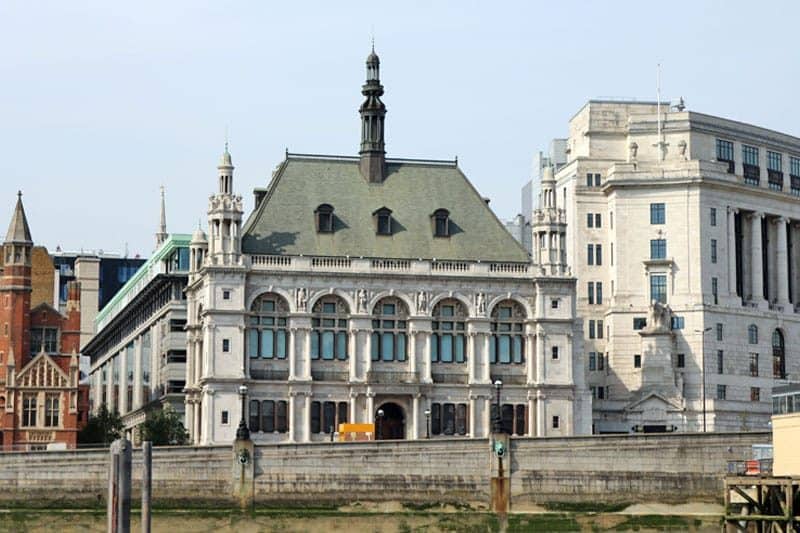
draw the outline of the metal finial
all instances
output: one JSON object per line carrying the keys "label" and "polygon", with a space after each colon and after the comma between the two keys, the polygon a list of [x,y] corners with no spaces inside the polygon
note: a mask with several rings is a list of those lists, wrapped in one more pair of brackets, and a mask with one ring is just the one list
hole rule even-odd
{"label": "metal finial", "polygon": [[17,195],[20,200],[21,200],[22,195],[22,191],[20,190],[19,189]]}
{"label": "metal finial", "polygon": [[226,154],[229,150],[229,129],[228,125],[226,125],[225,130],[225,141],[224,145]]}

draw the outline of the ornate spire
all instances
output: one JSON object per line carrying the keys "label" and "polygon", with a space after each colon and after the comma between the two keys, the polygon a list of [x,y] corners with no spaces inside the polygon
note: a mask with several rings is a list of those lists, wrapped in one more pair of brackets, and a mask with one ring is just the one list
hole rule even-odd
{"label": "ornate spire", "polygon": [[219,192],[222,194],[233,194],[233,189],[232,184],[234,165],[233,167],[231,155],[228,148],[228,142],[226,139],[224,151],[221,157],[220,164],[218,165],[219,187]]}
{"label": "ornate spire", "polygon": [[160,219],[159,230],[156,234],[156,242],[157,246],[159,246],[168,239],[166,224],[165,192],[163,184],[160,188],[161,199],[160,214]]}
{"label": "ornate spire", "polygon": [[5,243],[32,244],[32,239],[29,227],[22,202],[22,192],[18,191],[17,195],[18,197],[14,212],[12,217],[6,237]]}
{"label": "ornate spire", "polygon": [[373,183],[381,183],[385,178],[385,153],[384,128],[386,109],[380,98],[384,92],[379,76],[380,60],[373,47],[366,61],[366,81],[362,88],[362,94],[366,97],[359,110],[361,116],[362,128],[360,150],[360,169],[363,177]]}

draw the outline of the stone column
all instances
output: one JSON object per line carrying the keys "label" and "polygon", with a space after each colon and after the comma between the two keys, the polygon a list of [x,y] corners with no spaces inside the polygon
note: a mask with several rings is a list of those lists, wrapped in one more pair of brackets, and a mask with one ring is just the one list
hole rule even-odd
{"label": "stone column", "polygon": [[349,380],[352,382],[358,380],[357,369],[358,354],[357,347],[358,330],[350,329],[348,332],[348,362]]}
{"label": "stone column", "polygon": [[133,393],[132,397],[133,405],[130,406],[131,410],[138,408],[142,405],[143,400],[142,395],[142,345],[141,336],[136,338],[134,345],[134,350],[133,354],[134,358],[133,369]]}
{"label": "stone column", "polygon": [[107,408],[109,412],[113,412],[117,407],[114,401],[113,393],[114,387],[114,371],[118,363],[115,355],[114,357],[109,358],[106,364],[105,363],[107,380],[106,384],[107,390],[106,389]]}
{"label": "stone column", "polygon": [[408,352],[409,366],[410,371],[418,377],[415,379],[419,380],[419,367],[417,357],[416,341],[417,331],[411,330],[408,334],[406,342],[406,347]]}
{"label": "stone column", "polygon": [[534,384],[536,381],[536,367],[538,359],[536,351],[536,337],[530,326],[526,326],[526,334],[524,339],[525,345],[524,347],[526,360],[526,372],[527,376],[526,381],[529,386]]}
{"label": "stone column", "polygon": [[538,390],[536,400],[536,436],[541,437],[546,436],[545,415],[545,394]]}
{"label": "stone column", "polygon": [[302,432],[303,436],[302,442],[311,442],[310,416],[311,394],[306,392],[303,397],[303,402],[301,412],[299,417],[301,421],[303,430]]}
{"label": "stone column", "polygon": [[484,347],[483,351],[485,364],[484,366],[483,381],[485,383],[491,383],[491,366],[490,355],[491,349],[490,344],[492,341],[491,337],[491,333],[487,332],[483,334],[483,343]]}
{"label": "stone column", "polygon": [[432,383],[432,375],[431,354],[430,339],[431,335],[430,331],[421,331],[420,334],[422,340],[424,357],[423,370],[420,380],[423,383]]}
{"label": "stone column", "polygon": [[127,367],[128,353],[127,348],[123,348],[119,354],[120,367],[119,374],[120,380],[118,397],[119,405],[119,414],[124,415],[130,410],[131,406],[128,405],[127,389],[128,385]]}
{"label": "stone column", "polygon": [[375,396],[374,392],[367,392],[367,396],[366,407],[367,412],[365,414],[365,423],[375,423],[374,417],[375,419],[374,406],[374,396]]}
{"label": "stone column", "polygon": [[289,328],[289,351],[288,355],[289,373],[288,380],[296,380],[296,328]]}
{"label": "stone column", "polygon": [[532,436],[537,436],[537,428],[536,405],[537,405],[535,397],[529,395],[527,399],[527,414],[528,418],[527,422],[528,430],[527,435]]}
{"label": "stone column", "polygon": [[535,366],[536,370],[535,381],[536,384],[543,384],[545,380],[545,334],[543,330],[539,329],[536,336],[536,343]]}
{"label": "stone column", "polygon": [[189,435],[189,443],[195,443],[195,437],[194,433],[195,429],[194,420],[194,404],[192,400],[188,399],[185,402],[185,414],[186,428]]}
{"label": "stone column", "polygon": [[763,293],[762,242],[762,218],[763,214],[759,212],[750,213],[751,227],[751,301],[758,304],[764,302]]}
{"label": "stone column", "polygon": [[368,376],[371,371],[372,363],[372,335],[369,333],[366,334],[365,348],[362,355],[364,362],[364,382],[368,381]]}
{"label": "stone column", "polygon": [[468,373],[468,383],[475,383],[477,375],[476,373],[477,357],[474,348],[476,343],[475,342],[476,334],[468,330],[466,338],[467,348],[466,346]]}
{"label": "stone column", "polygon": [[411,419],[410,430],[408,433],[408,438],[415,440],[419,438],[419,400],[421,395],[418,393],[412,396],[412,410],[410,418]]}
{"label": "stone column", "polygon": [[736,288],[737,284],[736,257],[736,244],[735,221],[735,216],[738,212],[737,208],[728,207],[727,212],[727,216],[728,248],[728,285],[729,293],[732,298],[737,298]]}
{"label": "stone column", "polygon": [[311,328],[298,328],[304,347],[303,352],[300,356],[300,374],[299,379],[306,380],[311,380]]}
{"label": "stone column", "polygon": [[295,408],[296,396],[297,396],[295,392],[290,391],[288,395],[287,411],[288,429],[288,442],[297,442],[297,424],[295,418],[296,409]]}
{"label": "stone column", "polygon": [[790,311],[788,274],[787,239],[786,219],[783,217],[778,217],[773,221],[777,226],[777,232],[776,255],[775,259],[776,263],[777,291],[777,304],[783,307],[785,311]]}

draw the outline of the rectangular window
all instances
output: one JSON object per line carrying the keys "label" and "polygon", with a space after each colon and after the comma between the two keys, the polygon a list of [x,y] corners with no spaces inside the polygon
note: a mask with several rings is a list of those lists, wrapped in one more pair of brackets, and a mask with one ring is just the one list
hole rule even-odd
{"label": "rectangular window", "polygon": [[603,321],[598,319],[597,324],[597,336],[598,340],[603,338]]}
{"label": "rectangular window", "polygon": [[718,304],[718,278],[714,277],[713,276],[711,280],[712,288],[712,294],[714,306]]}
{"label": "rectangular window", "polygon": [[685,325],[685,320],[683,316],[673,315],[671,319],[671,329],[675,330],[679,330],[684,329]]}
{"label": "rectangular window", "polygon": [[558,429],[560,426],[560,421],[559,416],[553,416],[552,419],[552,428],[554,429]]}
{"label": "rectangular window", "polygon": [[594,245],[592,244],[588,244],[587,247],[587,264],[591,266],[594,265]]}
{"label": "rectangular window", "polygon": [[717,355],[716,359],[717,367],[717,374],[723,374],[724,372],[724,354],[723,350],[717,350]]}
{"label": "rectangular window", "polygon": [[667,282],[666,275],[660,274],[658,275],[654,274],[650,276],[650,297],[651,299],[663,304],[667,303]]}
{"label": "rectangular window", "polygon": [[271,433],[275,431],[275,402],[272,400],[265,400],[261,402],[261,431],[267,433]]}
{"label": "rectangular window", "polygon": [[595,292],[594,287],[594,282],[588,282],[587,285],[587,290],[588,304],[592,306],[595,302],[594,297]]}
{"label": "rectangular window", "polygon": [[722,341],[723,339],[723,324],[721,323],[716,323],[716,340],[718,341]]}
{"label": "rectangular window", "polygon": [[759,374],[759,353],[749,353],[749,371],[751,377],[757,377]]}
{"label": "rectangular window", "polygon": [[677,355],[676,362],[676,367],[680,368],[684,368],[685,366],[685,354],[683,353],[679,353],[675,355]]}
{"label": "rectangular window", "polygon": [[767,150],[767,169],[780,172],[782,171],[782,154],[777,152]]}
{"label": "rectangular window", "polygon": [[321,402],[317,401],[311,401],[310,426],[310,433],[321,433]]}
{"label": "rectangular window", "polygon": [[221,424],[224,425],[228,425],[229,423],[229,413],[226,409],[221,412]]}
{"label": "rectangular window", "polygon": [[551,347],[551,355],[553,360],[557,360],[559,357],[559,350],[558,346],[555,346]]}
{"label": "rectangular window", "polygon": [[751,387],[750,392],[750,400],[756,402],[760,401],[760,388],[756,387]]}
{"label": "rectangular window", "polygon": [[276,431],[283,433],[288,432],[288,418],[287,414],[288,410],[288,404],[286,400],[282,400],[277,402],[276,409],[276,415],[275,419]]}
{"label": "rectangular window", "polygon": [[[441,404],[435,403],[431,405],[431,432],[433,435],[437,435],[441,434]],[[493,409],[496,404],[492,403],[491,405]]]}
{"label": "rectangular window", "polygon": [[594,215],[591,213],[587,213],[587,228],[593,228],[594,226]]}
{"label": "rectangular window", "polygon": [[599,266],[602,265],[602,245],[600,244],[596,244],[595,247],[595,265]]}
{"label": "rectangular window", "polygon": [[322,433],[333,434],[336,430],[336,403],[332,401],[327,401],[323,403]]}
{"label": "rectangular window", "polygon": [[22,427],[35,427],[37,423],[36,419],[37,411],[37,398],[35,393],[23,393]]}
{"label": "rectangular window", "polygon": [[796,157],[790,157],[790,190],[791,194],[796,196],[800,196],[800,158]]}
{"label": "rectangular window", "polygon": [[712,207],[711,209],[710,207],[710,225],[714,228],[717,224],[717,213],[716,208]]}
{"label": "rectangular window", "polygon": [[666,239],[651,239],[650,242],[650,259],[666,259]]}
{"label": "rectangular window", "polygon": [[231,296],[231,291],[229,290],[223,290],[222,292],[223,300],[230,300]]}
{"label": "rectangular window", "polygon": [[249,402],[248,417],[248,424],[250,432],[255,432],[260,431],[260,424],[261,420],[260,409],[261,402],[257,400],[252,400]]}
{"label": "rectangular window", "polygon": [[596,213],[595,216],[595,222],[594,224],[595,228],[601,228],[602,226],[602,218],[600,213]]}
{"label": "rectangular window", "polygon": [[634,317],[633,320],[633,329],[636,330],[640,330],[646,327],[647,323],[646,322],[646,318],[644,317]]}
{"label": "rectangular window", "polygon": [[557,309],[559,306],[559,300],[557,299],[551,299],[551,308],[553,309]]}
{"label": "rectangular window", "polygon": [[716,390],[716,399],[721,400],[725,400],[726,398],[726,385],[717,385]]}
{"label": "rectangular window", "polygon": [[595,337],[595,320],[589,320],[588,323],[588,338],[590,339],[594,339]]}
{"label": "rectangular window", "polygon": [[45,400],[45,427],[58,427],[59,425],[60,411],[59,406],[60,402],[59,400],[60,394],[47,394]]}
{"label": "rectangular window", "polygon": [[223,339],[222,342],[222,351],[226,353],[230,351],[230,340],[228,339]]}
{"label": "rectangular window", "polygon": [[634,368],[641,368],[641,355],[639,354],[635,354],[634,357]]}
{"label": "rectangular window", "polygon": [[596,352],[589,352],[589,363],[588,361],[589,367],[589,371],[595,371],[597,368],[597,356]]}
{"label": "rectangular window", "polygon": [[586,176],[586,187],[592,187],[593,185],[593,174],[591,173],[587,173]]}
{"label": "rectangular window", "polygon": [[759,152],[759,148],[746,145],[742,145],[743,167],[744,181],[748,184],[757,186],[760,181]]}
{"label": "rectangular window", "polygon": [[728,173],[734,174],[734,147],[733,142],[719,139],[716,140],[717,150],[716,160],[728,163]]}
{"label": "rectangular window", "polygon": [[595,287],[596,296],[595,299],[597,305],[602,305],[603,301],[603,299],[602,282],[596,282]]}
{"label": "rectangular window", "polygon": [[716,265],[717,261],[717,240],[715,239],[711,239],[711,263]]}
{"label": "rectangular window", "polygon": [[650,225],[656,225],[665,224],[665,203],[650,203]]}

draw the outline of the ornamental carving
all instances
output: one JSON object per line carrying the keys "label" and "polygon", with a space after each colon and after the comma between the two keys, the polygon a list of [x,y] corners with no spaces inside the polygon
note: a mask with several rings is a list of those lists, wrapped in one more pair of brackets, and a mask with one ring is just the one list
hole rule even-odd
{"label": "ornamental carving", "polygon": [[416,295],[416,308],[417,314],[423,314],[427,313],[428,305],[428,295],[426,291],[419,291]]}
{"label": "ornamental carving", "polygon": [[479,316],[485,316],[486,312],[486,296],[484,292],[480,292],[475,295],[475,305],[476,311]]}
{"label": "ornamental carving", "polygon": [[295,300],[296,308],[298,312],[303,312],[307,311],[307,290],[302,287],[295,290]]}

